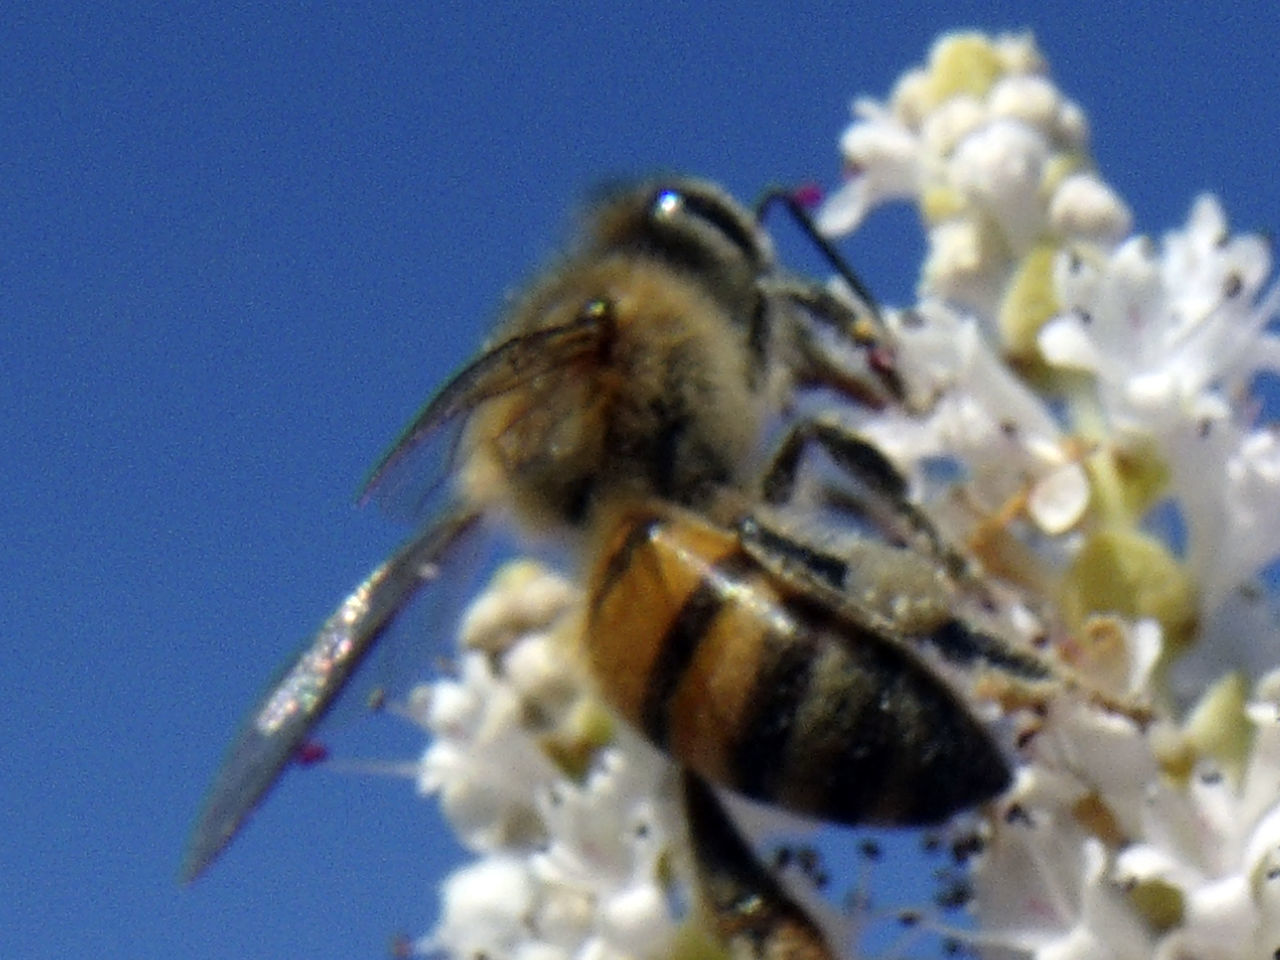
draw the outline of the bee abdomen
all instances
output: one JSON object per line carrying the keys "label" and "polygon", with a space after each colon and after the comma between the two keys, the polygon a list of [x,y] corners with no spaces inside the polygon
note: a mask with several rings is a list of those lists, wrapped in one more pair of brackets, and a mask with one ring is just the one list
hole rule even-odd
{"label": "bee abdomen", "polygon": [[846,622],[811,623],[800,619],[797,632],[805,639],[769,644],[774,660],[758,673],[753,714],[745,720],[735,747],[732,787],[793,810],[844,823],[930,824],[989,799],[1008,785],[1010,777],[1005,760],[990,735],[948,686],[906,651],[882,639],[863,635]]}
{"label": "bee abdomen", "polygon": [[819,608],[789,601],[772,577],[742,549],[735,536],[682,514],[642,515],[621,526],[600,559],[586,631],[587,655],[602,695],[650,741],[702,776],[747,795],[826,820],[845,823],[928,824],[989,799],[1009,784],[1009,769],[990,735],[949,687],[899,644]]}

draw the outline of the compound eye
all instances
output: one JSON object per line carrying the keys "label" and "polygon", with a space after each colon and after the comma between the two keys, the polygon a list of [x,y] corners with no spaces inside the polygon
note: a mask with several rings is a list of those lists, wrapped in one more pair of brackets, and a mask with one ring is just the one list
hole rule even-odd
{"label": "compound eye", "polygon": [[651,216],[655,222],[672,230],[686,231],[707,237],[712,232],[727,242],[748,262],[758,267],[763,267],[766,257],[759,242],[754,219],[728,197],[712,191],[700,191],[695,188],[663,187],[655,194],[651,207]]}

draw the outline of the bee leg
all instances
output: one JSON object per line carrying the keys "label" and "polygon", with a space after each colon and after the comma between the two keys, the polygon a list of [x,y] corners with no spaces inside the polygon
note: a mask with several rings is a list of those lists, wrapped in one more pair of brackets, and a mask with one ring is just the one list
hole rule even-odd
{"label": "bee leg", "polygon": [[[892,406],[911,407],[890,358],[886,361],[884,348],[859,342],[859,347],[867,347],[867,371],[856,368],[846,358],[832,355],[831,347],[823,342],[806,323],[796,323],[792,330],[792,360],[790,366],[792,381],[796,389],[827,389],[858,406],[871,410],[882,410]],[[784,290],[782,294],[793,300],[797,299],[794,291]]]}
{"label": "bee leg", "polygon": [[842,424],[830,418],[812,417],[795,423],[776,448],[763,474],[760,494],[767,504],[779,506],[792,501],[801,460],[806,450],[816,442],[845,476],[851,478],[862,488],[862,497],[838,486],[824,492],[825,505],[866,519],[891,539],[918,546],[939,562],[950,576],[966,584],[979,584],[970,562],[946,544],[929,518],[908,498],[907,481],[877,447]]}
{"label": "bee leg", "polygon": [[683,773],[685,809],[699,893],[713,931],[726,946],[733,960],[834,960],[834,955],[817,925],[763,865],[740,834],[710,787],[695,774]]}
{"label": "bee leg", "polygon": [[[859,310],[845,299],[817,284],[794,278],[773,276],[761,279],[760,288],[772,301],[783,300],[802,311],[800,316],[792,315],[791,345],[794,352],[793,375],[798,385],[808,387],[823,386],[849,397],[860,405],[879,410],[892,404],[915,410],[897,368],[895,356],[878,315]],[[874,379],[854,371],[847,358],[832,355],[832,346],[824,342],[813,327],[818,324],[831,330],[834,334],[864,354],[867,370]]]}
{"label": "bee leg", "polygon": [[777,448],[764,472],[761,493],[765,501],[773,505],[783,505],[791,500],[801,457],[810,444],[817,442],[846,475],[856,478],[878,496],[899,500],[906,499],[907,482],[884,454],[870,442],[833,420],[820,417],[812,417],[800,421],[793,425]]}
{"label": "bee leg", "polygon": [[[778,446],[762,478],[762,497],[767,504],[781,506],[790,501],[805,449],[816,442],[844,476],[856,481],[859,491],[836,486],[823,490],[823,504],[870,524],[888,539],[918,550],[933,562],[961,589],[981,603],[993,602],[979,568],[946,542],[927,515],[908,498],[907,481],[877,447],[838,421],[816,417],[795,423]],[[1011,647],[1007,643],[954,618],[940,622],[919,637],[955,663],[979,662],[1033,682],[1044,681],[1061,672],[1036,653]],[[786,564],[781,558],[798,548],[780,547],[790,539],[784,534],[770,533],[763,517],[753,516],[738,523],[739,536],[782,575],[819,576],[839,592],[847,613],[872,630],[901,632],[899,626],[862,609],[848,594],[837,572],[843,560],[818,553]]]}
{"label": "bee leg", "polygon": [[[1045,708],[1054,690],[1069,690],[1110,713],[1125,717],[1144,729],[1154,717],[1150,707],[1131,698],[1111,696],[1065,664],[1052,660],[1036,650],[1019,648],[957,617],[945,617],[920,630],[866,607],[848,587],[849,559],[839,552],[800,540],[773,527],[759,510],[739,517],[734,528],[744,549],[775,576],[805,595],[822,596],[827,606],[842,611],[849,620],[883,640],[910,647],[925,642],[954,664],[970,666],[978,663],[995,671],[984,685],[985,698],[1018,705]],[[932,560],[978,598],[984,597],[982,578],[970,570],[967,561],[938,541],[940,552]],[[852,495],[837,490],[838,495],[849,497],[856,512],[867,513],[865,505]],[[925,517],[911,508],[931,537],[938,536]],[[896,549],[880,542],[879,548],[889,554]]]}
{"label": "bee leg", "polygon": [[[769,285],[774,293],[804,308],[814,319],[831,327],[858,346],[867,350],[869,366],[894,400],[905,403],[906,392],[896,369],[886,327],[875,296],[835,246],[820,232],[795,190],[774,186],[764,192],[755,207],[757,222],[762,223],[769,210],[780,204],[808,240],[842,280],[858,303],[853,305],[818,284],[798,281],[775,281]],[[821,371],[829,375],[823,381],[837,386],[848,374],[832,367]]]}
{"label": "bee leg", "polygon": [[[1114,695],[1102,690],[1066,665],[1053,664],[1047,677],[1034,677],[1027,672],[1002,671],[988,673],[977,686],[977,695],[984,699],[1000,703],[1006,711],[1027,709],[1043,713],[1049,711],[1055,693],[1064,691],[1111,715],[1124,718],[1132,723],[1143,732],[1158,718],[1158,713],[1151,705],[1126,695]],[[1038,682],[1050,678],[1052,683]]]}
{"label": "bee leg", "polygon": [[[823,287],[813,284],[782,285],[778,289],[781,294],[804,310],[809,317],[832,328],[865,353],[867,366],[891,402],[913,410],[918,406],[912,403],[898,368],[894,351],[879,315],[856,311],[842,298]],[[835,376],[814,377],[814,382],[840,389],[841,380],[850,376],[832,361],[826,361],[836,372]],[[818,374],[826,372],[824,367],[818,367]],[[818,348],[810,347],[810,353]]]}
{"label": "bee leg", "polygon": [[[926,624],[908,624],[865,605],[849,587],[850,563],[846,556],[796,539],[773,528],[757,514],[740,518],[735,528],[743,549],[776,577],[806,596],[819,597],[828,608],[839,611],[854,625],[883,642],[911,648],[921,643],[930,645],[951,662],[961,665],[981,664],[1031,683],[1043,682],[1057,675],[1054,668],[1033,652],[1013,648],[1003,640],[979,630],[958,617],[947,616]],[[901,552],[883,544],[875,545],[888,556]]]}

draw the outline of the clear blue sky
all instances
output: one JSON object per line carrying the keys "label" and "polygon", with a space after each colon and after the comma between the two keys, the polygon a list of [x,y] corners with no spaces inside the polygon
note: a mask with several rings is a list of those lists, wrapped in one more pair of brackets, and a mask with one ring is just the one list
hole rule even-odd
{"label": "clear blue sky", "polygon": [[[1139,226],[1158,232],[1181,222],[1195,192],[1218,190],[1236,224],[1263,230],[1280,225],[1280,17],[1270,5],[1187,4],[1156,19],[1102,4],[1046,3],[1030,22],[1024,5],[820,3],[767,3],[589,5],[463,4],[290,4],[273,14],[265,4],[17,3],[7,5],[0,30],[0,534],[8,657],[0,678],[4,826],[0,834],[0,958],[381,958],[393,933],[430,927],[436,852],[447,849],[433,811],[400,782],[312,772],[292,775],[233,850],[194,888],[174,880],[187,830],[225,741],[275,665],[406,531],[351,501],[365,470],[443,375],[467,356],[507,290],[562,237],[567,204],[601,178],[667,169],[707,174],[748,198],[768,181],[836,180],[836,141],[854,93],[879,93],[946,28],[1034,28],[1063,88],[1089,111],[1101,170],[1133,206]],[[846,249],[883,300],[901,302],[908,294],[919,241],[909,216],[880,214]],[[421,746],[416,732],[387,721],[334,735],[348,754],[407,758]]]}

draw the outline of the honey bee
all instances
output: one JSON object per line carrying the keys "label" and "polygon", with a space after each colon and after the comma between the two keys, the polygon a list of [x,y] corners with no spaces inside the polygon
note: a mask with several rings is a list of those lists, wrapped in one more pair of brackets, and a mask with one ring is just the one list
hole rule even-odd
{"label": "honey bee", "polygon": [[[449,506],[358,586],[250,714],[219,773],[187,853],[182,875],[196,877],[229,842],[392,620],[437,572],[450,547],[488,517],[506,514],[521,531],[568,536],[583,561],[586,594],[579,631],[585,660],[601,694],[622,716],[699,778],[797,811],[844,823],[929,824],[993,797],[1010,782],[1006,760],[984,726],[911,647],[921,638],[949,651],[983,646],[945,607],[945,589],[926,586],[927,611],[901,616],[902,587],[885,586],[905,566],[890,557],[912,557],[925,582],[943,582],[958,566],[922,515],[907,503],[901,478],[875,450],[827,419],[792,414],[797,393],[821,387],[848,402],[874,406],[903,401],[903,392],[869,298],[846,269],[860,307],[781,270],[758,216],[703,180],[675,179],[612,192],[594,206],[565,258],[530,285],[477,357],[432,398],[372,473],[366,490],[380,493],[417,482],[411,462],[431,439],[456,428],[450,463],[454,488]],[[873,494],[886,528],[904,543],[893,555],[824,549],[776,519],[791,501],[803,451],[815,444]],[[773,422],[790,419],[772,456],[761,449]],[[834,351],[850,344],[860,349],[861,367]]]}
{"label": "honey bee", "polygon": [[[814,570],[829,560],[804,543],[767,534],[753,517],[731,531],[669,506],[640,505],[612,522],[589,577],[582,651],[602,696],[644,736],[702,777],[756,799],[828,821],[846,824],[928,825],[992,797],[1006,786],[1010,775],[999,749],[957,697],[908,647],[903,631],[872,611],[855,614],[833,584],[824,585]],[[950,617],[934,616],[933,633],[959,628]]]}

